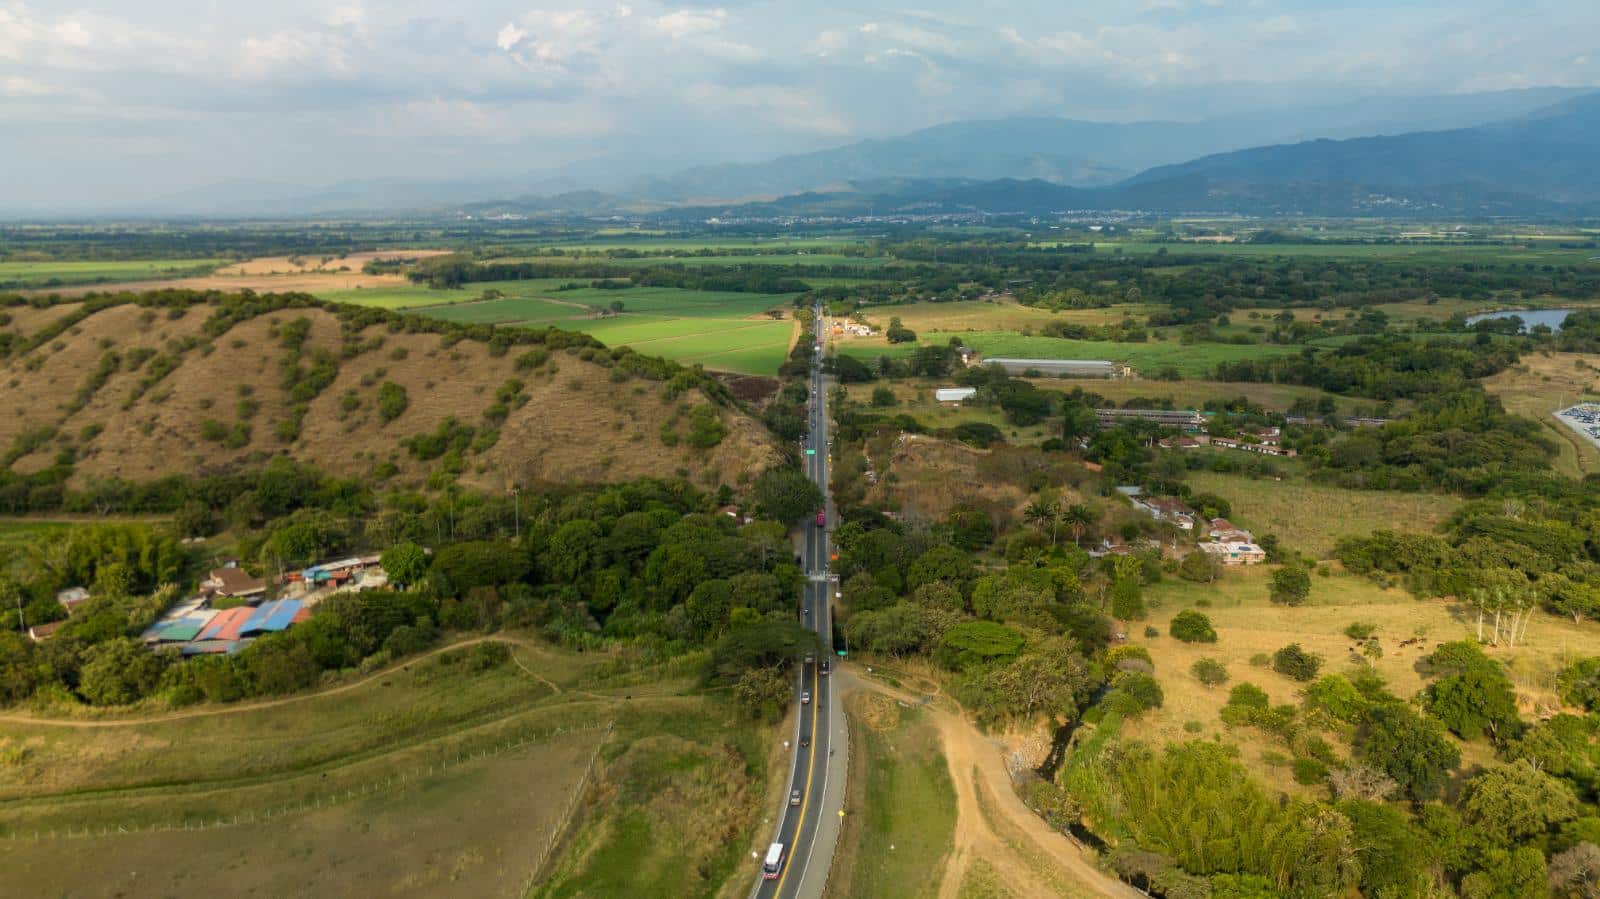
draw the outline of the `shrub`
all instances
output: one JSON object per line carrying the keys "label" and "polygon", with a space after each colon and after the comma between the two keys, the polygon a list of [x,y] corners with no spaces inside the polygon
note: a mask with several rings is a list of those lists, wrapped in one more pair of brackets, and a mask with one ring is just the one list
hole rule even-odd
{"label": "shrub", "polygon": [[1191,610],[1184,610],[1175,615],[1169,626],[1169,633],[1175,638],[1188,643],[1217,643],[1217,635],[1208,617],[1202,613]]}
{"label": "shrub", "polygon": [[[1163,691],[1154,677],[1147,673],[1134,671],[1124,671],[1116,675],[1111,682],[1112,690],[1132,703],[1134,712],[1160,707],[1164,700]],[[1120,704],[1114,704],[1118,711],[1128,712],[1129,708]]]}
{"label": "shrub", "polygon": [[1371,622],[1357,621],[1346,626],[1342,632],[1352,640],[1364,641],[1372,637],[1377,629],[1377,625]]}
{"label": "shrub", "polygon": [[1202,658],[1194,663],[1191,668],[1191,672],[1195,678],[1208,688],[1225,683],[1228,679],[1228,675],[1224,666],[1214,659]]}
{"label": "shrub", "polygon": [[401,415],[408,408],[408,398],[406,390],[403,386],[391,381],[387,381],[378,389],[377,400],[377,410],[381,422],[388,423]]}
{"label": "shrub", "polygon": [[1297,643],[1292,643],[1276,651],[1273,657],[1273,670],[1298,681],[1305,682],[1315,679],[1322,664],[1321,657],[1305,650]]}
{"label": "shrub", "polygon": [[1327,765],[1319,760],[1308,758],[1297,758],[1293,761],[1292,770],[1295,781],[1300,784],[1310,786],[1320,784],[1326,779],[1329,770]]}
{"label": "shrub", "polygon": [[1311,583],[1310,578],[1305,569],[1295,565],[1286,565],[1272,573],[1270,578],[1269,597],[1273,603],[1294,606],[1302,605],[1309,595]]}

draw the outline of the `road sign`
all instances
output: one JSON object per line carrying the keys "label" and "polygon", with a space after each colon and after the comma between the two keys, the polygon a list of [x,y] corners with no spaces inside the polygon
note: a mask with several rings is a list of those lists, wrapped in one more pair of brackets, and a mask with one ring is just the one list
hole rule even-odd
{"label": "road sign", "polygon": [[816,454],[816,450],[813,448],[808,448],[805,453],[809,456],[813,456]]}
{"label": "road sign", "polygon": [[837,650],[837,655],[842,658],[847,657],[847,650]]}

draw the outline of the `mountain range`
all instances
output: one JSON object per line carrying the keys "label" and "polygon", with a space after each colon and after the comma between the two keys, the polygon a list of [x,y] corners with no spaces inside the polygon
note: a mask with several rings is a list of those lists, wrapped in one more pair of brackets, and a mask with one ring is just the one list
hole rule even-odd
{"label": "mountain range", "polygon": [[1570,89],[1548,88],[1438,97],[1380,98],[1333,106],[1281,109],[1197,122],[1110,123],[1039,117],[953,122],[894,137],[752,163],[702,165],[662,175],[639,175],[640,163],[599,158],[519,177],[363,179],[318,188],[245,180],[189,191],[109,213],[156,216],[246,217],[460,212],[476,215],[513,213],[539,216],[654,213],[681,219],[703,217],[892,215],[919,212],[1047,213],[1069,209],[1222,212],[1269,215],[1462,214],[1553,215],[1590,214],[1600,203],[1600,95]]}

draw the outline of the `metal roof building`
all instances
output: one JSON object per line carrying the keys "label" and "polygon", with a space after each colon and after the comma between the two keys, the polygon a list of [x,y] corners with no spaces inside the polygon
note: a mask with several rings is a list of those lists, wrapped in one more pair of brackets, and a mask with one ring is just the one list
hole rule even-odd
{"label": "metal roof building", "polygon": [[964,388],[940,388],[935,390],[935,399],[940,402],[961,402],[972,398],[976,393],[976,388],[966,387]]}
{"label": "metal roof building", "polygon": [[197,637],[197,641],[233,641],[239,639],[241,627],[257,612],[256,608],[248,606],[240,606],[219,612],[207,627]]}
{"label": "metal roof building", "polygon": [[1038,371],[1041,375],[1092,378],[1111,378],[1116,376],[1117,370],[1113,362],[1104,360],[1040,359],[999,357],[985,357],[981,363],[985,365],[999,365],[1009,374],[1021,374],[1031,371]]}
{"label": "metal roof building", "polygon": [[251,636],[263,633],[284,630],[292,624],[309,617],[309,612],[303,617],[299,614],[303,611],[301,602],[293,600],[276,600],[262,604],[239,628],[239,636]]}

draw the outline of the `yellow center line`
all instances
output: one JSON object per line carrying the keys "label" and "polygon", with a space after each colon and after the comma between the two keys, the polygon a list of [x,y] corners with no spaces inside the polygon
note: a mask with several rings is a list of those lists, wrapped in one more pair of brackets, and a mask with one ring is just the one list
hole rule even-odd
{"label": "yellow center line", "polygon": [[794,844],[789,847],[789,859],[785,862],[775,892],[780,897],[789,872],[795,859],[795,849],[801,837],[808,807],[815,764],[817,719],[816,706],[818,691],[818,678],[817,667],[814,663],[812,673],[813,677],[812,702],[813,709],[806,782],[802,799],[801,809],[794,834]]}

